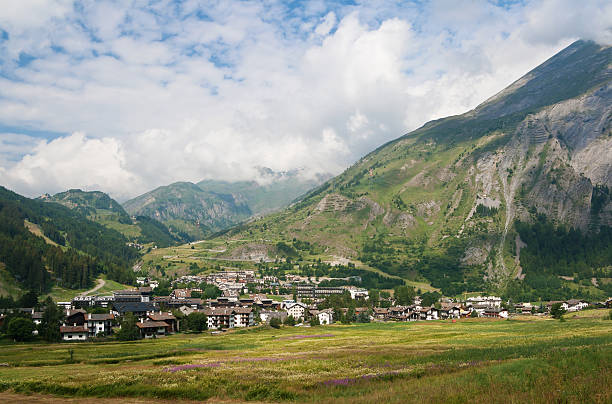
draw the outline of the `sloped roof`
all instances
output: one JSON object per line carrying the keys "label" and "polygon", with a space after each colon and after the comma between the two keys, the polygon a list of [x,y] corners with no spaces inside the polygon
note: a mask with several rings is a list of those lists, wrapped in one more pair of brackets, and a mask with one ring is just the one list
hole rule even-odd
{"label": "sloped roof", "polygon": [[84,326],[60,326],[60,333],[69,333],[82,332],[86,332],[88,331],[86,327]]}
{"label": "sloped roof", "polygon": [[137,327],[142,329],[149,328],[154,328],[167,327],[169,326],[166,322],[162,321],[147,321],[145,322],[138,322],[136,323]]}

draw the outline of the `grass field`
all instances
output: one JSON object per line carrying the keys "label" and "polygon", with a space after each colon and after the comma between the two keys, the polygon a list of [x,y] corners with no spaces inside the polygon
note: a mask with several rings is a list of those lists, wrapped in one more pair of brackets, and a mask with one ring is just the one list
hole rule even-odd
{"label": "grass field", "polygon": [[[94,287],[83,289],[68,289],[57,286],[53,286],[48,294],[41,297],[40,300],[44,300],[48,295],[56,302],[60,302],[69,301],[80,294],[89,290]],[[100,278],[105,280],[105,285],[90,295],[105,295],[112,294],[113,291],[134,288],[132,286],[121,284],[112,280],[108,280],[104,275]]]}
{"label": "grass field", "polygon": [[[0,358],[0,401],[30,394],[43,394],[46,402],[65,397],[150,398],[170,400],[278,401],[343,403],[378,402],[524,403],[529,402],[609,403],[612,399],[612,321],[601,318],[602,311],[591,311],[565,321],[528,317],[509,320],[466,319],[455,322],[379,323],[302,328],[294,327],[277,330],[266,328],[233,331],[220,336],[181,334],[155,340],[132,342],[41,345],[33,344],[0,346]],[[72,363],[68,352],[74,350]]]}

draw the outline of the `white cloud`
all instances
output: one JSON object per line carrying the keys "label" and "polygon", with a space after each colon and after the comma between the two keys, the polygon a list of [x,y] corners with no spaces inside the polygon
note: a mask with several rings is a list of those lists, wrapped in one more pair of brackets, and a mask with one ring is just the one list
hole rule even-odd
{"label": "white cloud", "polygon": [[[0,1],[0,62],[3,68],[0,78],[0,124],[13,128],[33,129],[70,134],[44,143],[27,136],[10,140],[0,133],[0,182],[30,196],[74,187],[99,188],[118,198],[130,197],[159,185],[180,180],[197,181],[206,178],[249,179],[258,177],[257,165],[281,171],[303,166],[308,172],[338,172],[372,149],[432,119],[466,111],[497,92],[580,36],[611,43],[612,7],[602,0],[578,5],[572,1],[537,0],[504,8],[485,1],[410,3],[375,2],[333,7],[322,1],[312,1],[291,9],[282,2],[263,3],[226,1],[202,6],[195,1],[147,4],[104,1],[89,2],[47,1]],[[18,62],[23,53],[35,58],[29,63]],[[27,14],[26,5],[36,10]]]}

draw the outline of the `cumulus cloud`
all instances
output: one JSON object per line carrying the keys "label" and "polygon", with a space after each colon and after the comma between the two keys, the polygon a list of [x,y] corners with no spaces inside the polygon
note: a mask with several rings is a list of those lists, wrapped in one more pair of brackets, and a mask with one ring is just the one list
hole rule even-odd
{"label": "cumulus cloud", "polygon": [[[173,181],[215,178],[228,180],[257,179],[261,165],[280,171],[301,167],[305,173],[337,173],[372,149],[434,118],[465,112],[515,80],[579,37],[611,43],[612,7],[605,1],[593,1],[577,7],[573,1],[538,0],[502,5],[485,1],[434,1],[429,3],[372,1],[348,5],[312,1],[290,6],[283,2],[251,2],[227,1],[203,5],[196,1],[141,3],[109,1],[86,2],[26,0],[3,2],[0,17],[0,125],[11,128],[12,135],[0,134],[0,183],[31,196],[73,187],[98,188],[122,200]],[[27,135],[33,130],[65,134],[43,140]]]}

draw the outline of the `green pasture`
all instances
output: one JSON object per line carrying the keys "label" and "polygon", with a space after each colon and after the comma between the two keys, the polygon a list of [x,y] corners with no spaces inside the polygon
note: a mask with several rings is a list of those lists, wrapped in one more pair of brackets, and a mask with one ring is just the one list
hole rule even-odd
{"label": "green pasture", "polygon": [[129,397],[164,399],[284,402],[379,402],[523,403],[528,402],[609,403],[612,399],[612,322],[599,315],[605,311],[590,310],[563,322],[546,318],[520,317],[510,320],[463,319],[456,322],[442,321],[407,323],[378,323],[311,327],[256,328],[232,331],[222,335],[180,334],[154,340],[125,342],[52,344],[5,344],[0,346],[0,395],[41,393],[60,397],[108,397],[120,400]]}

